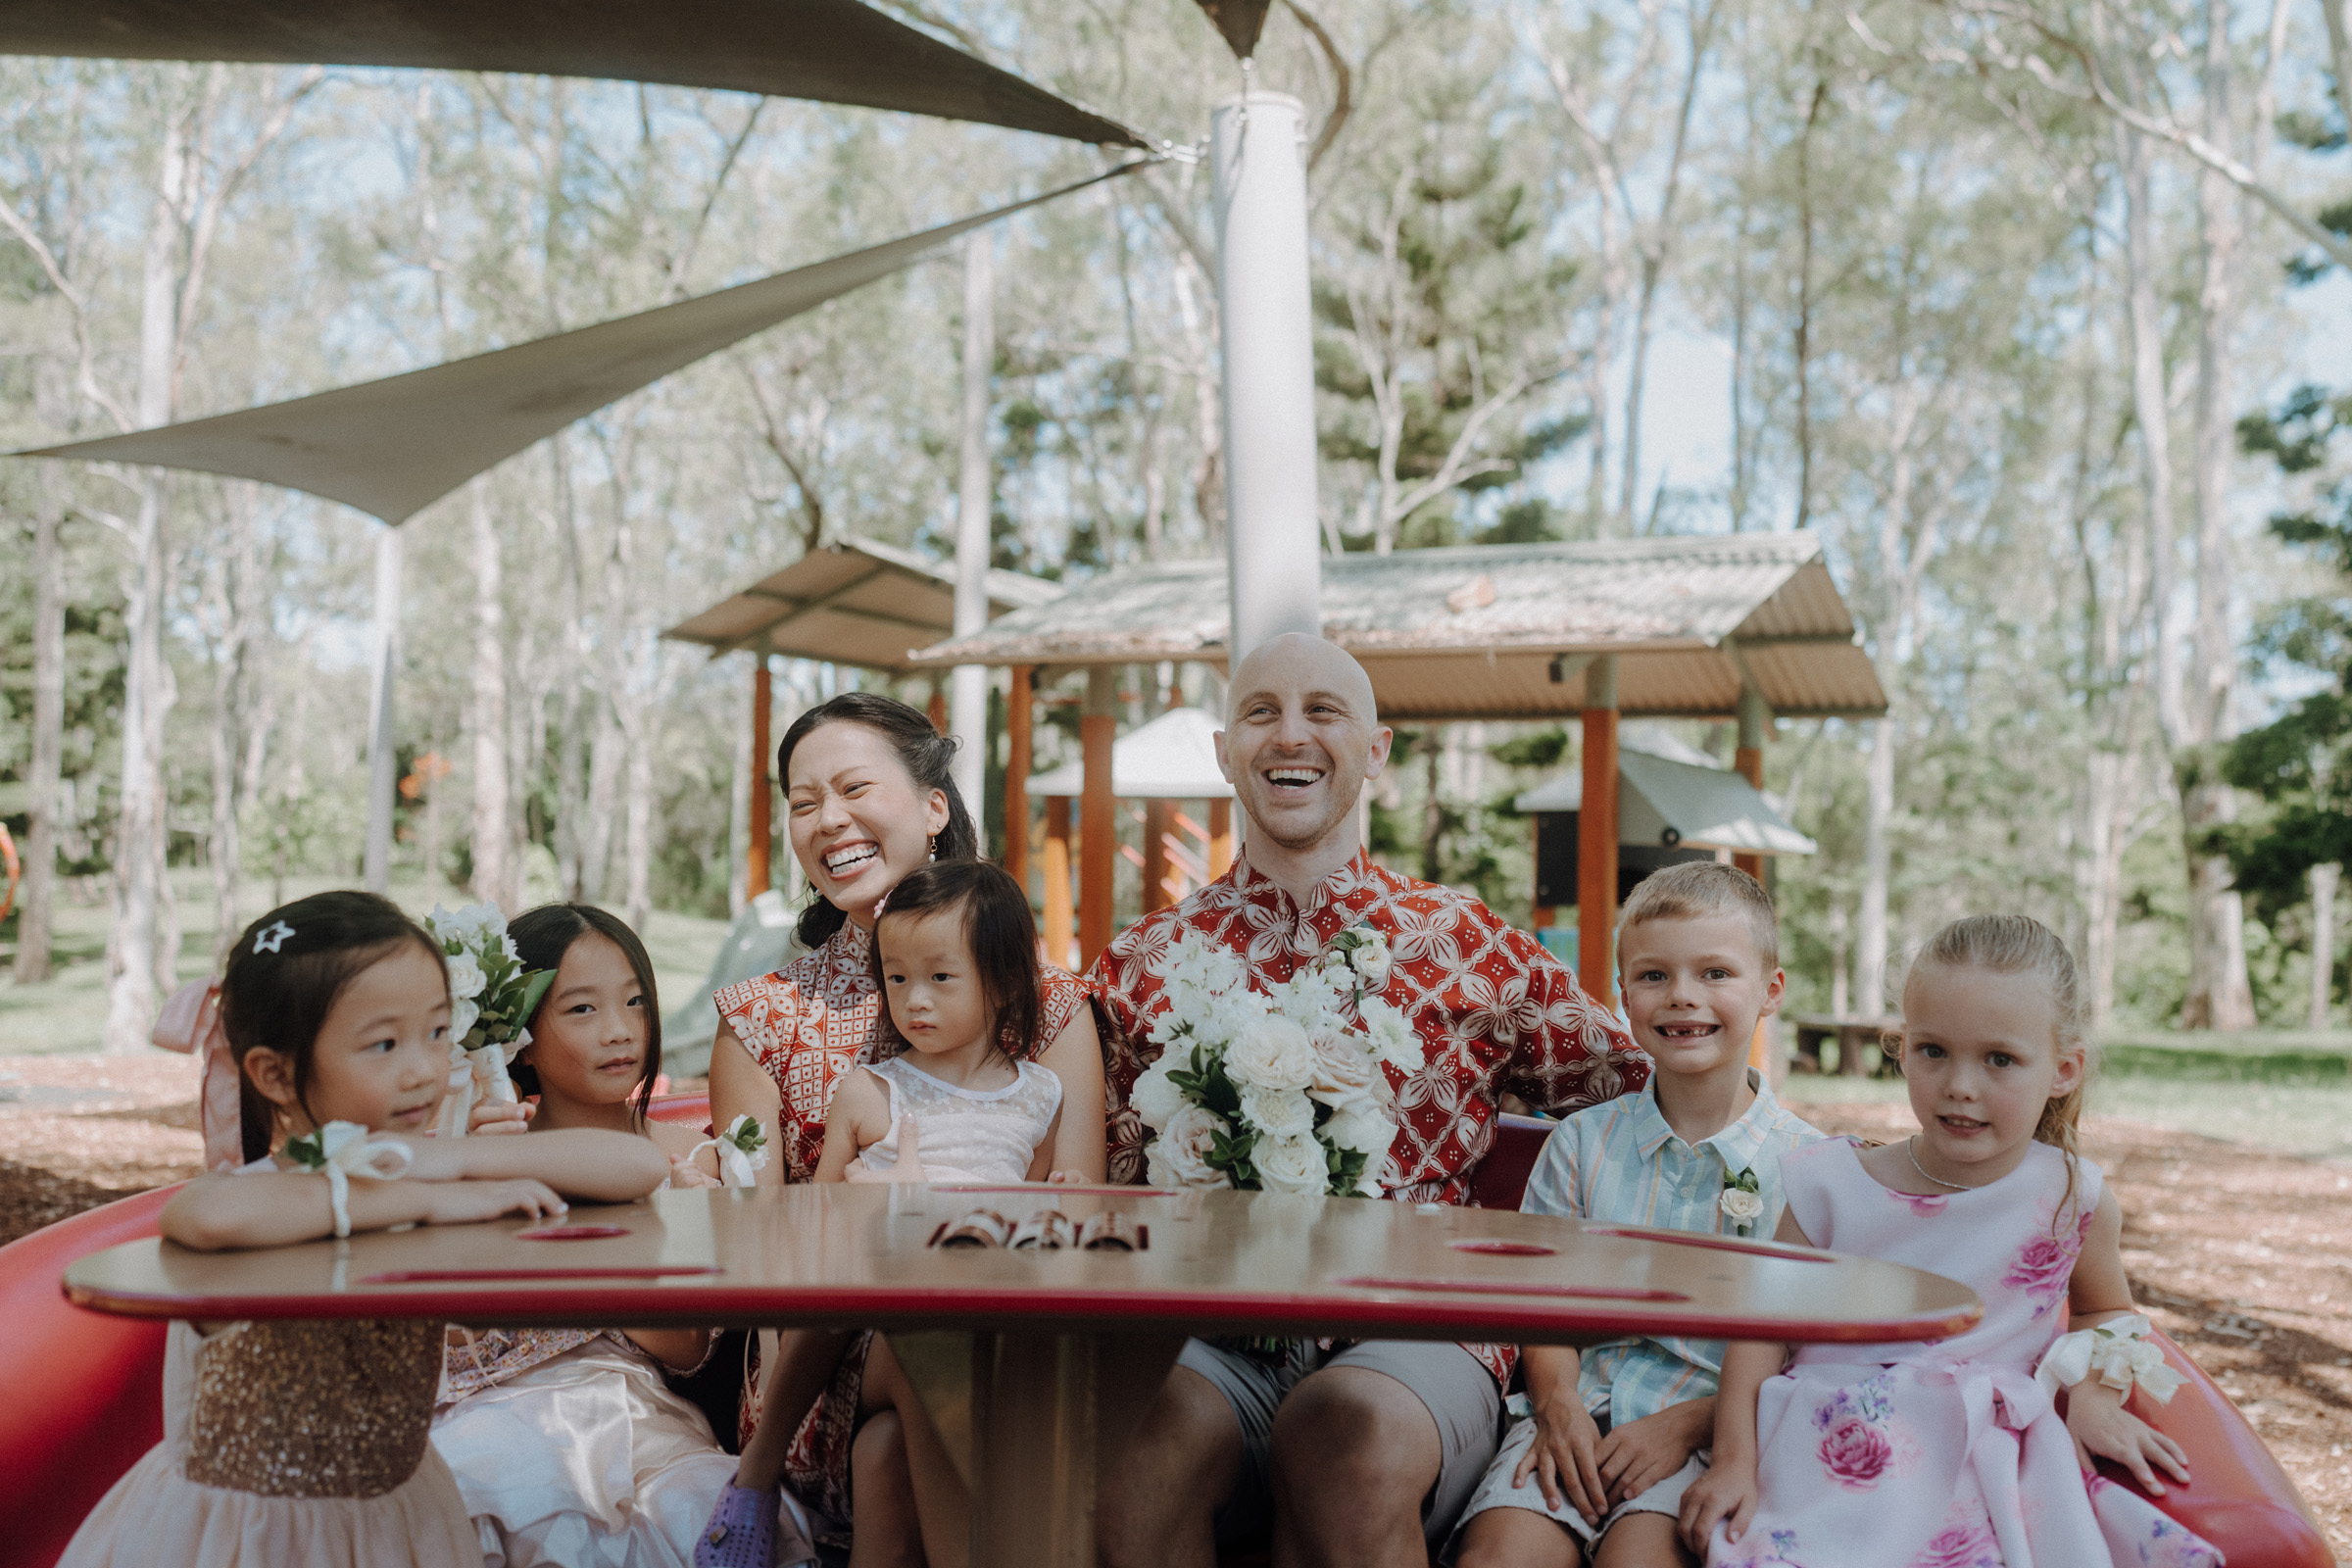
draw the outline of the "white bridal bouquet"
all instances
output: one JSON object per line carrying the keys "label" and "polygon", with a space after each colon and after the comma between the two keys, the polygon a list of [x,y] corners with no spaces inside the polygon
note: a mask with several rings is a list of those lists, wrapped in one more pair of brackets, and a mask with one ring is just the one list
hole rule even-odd
{"label": "white bridal bouquet", "polygon": [[465,1137],[473,1104],[489,1101],[513,1103],[517,1100],[507,1066],[530,1040],[526,1024],[556,975],[553,970],[525,970],[497,905],[484,903],[450,911],[437,904],[424,922],[446,955],[452,1001],[449,1091],[436,1119],[436,1133],[446,1137]]}
{"label": "white bridal bouquet", "polygon": [[1391,970],[1389,950],[1379,932],[1361,926],[1340,933],[1322,955],[1284,984],[1254,990],[1240,956],[1188,930],[1152,967],[1164,977],[1168,1007],[1153,1023],[1150,1036],[1162,1052],[1132,1089],[1131,1102],[1154,1136],[1148,1147],[1149,1180],[1157,1185],[1379,1197],[1396,1128],[1393,1092],[1382,1065],[1409,1073],[1422,1064],[1422,1046],[1400,1011],[1377,998]]}

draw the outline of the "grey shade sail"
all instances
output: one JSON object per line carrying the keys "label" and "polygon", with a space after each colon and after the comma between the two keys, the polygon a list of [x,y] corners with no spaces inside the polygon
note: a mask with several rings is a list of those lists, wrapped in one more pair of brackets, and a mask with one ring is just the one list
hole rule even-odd
{"label": "grey shade sail", "polygon": [[1238,60],[1251,59],[1272,0],[1199,0],[1200,4],[1225,40]]}
{"label": "grey shade sail", "polygon": [[1100,144],[1145,147],[1139,134],[853,0],[10,0],[0,7],[0,54],[438,69],[607,78],[751,92],[975,122]]}
{"label": "grey shade sail", "polygon": [[1124,172],[1142,159],[1054,191],[854,253],[644,313],[418,370],[237,413],[17,454],[150,465],[259,480],[336,500],[394,525],[524,448],[651,382],[779,322],[897,270],[967,231]]}

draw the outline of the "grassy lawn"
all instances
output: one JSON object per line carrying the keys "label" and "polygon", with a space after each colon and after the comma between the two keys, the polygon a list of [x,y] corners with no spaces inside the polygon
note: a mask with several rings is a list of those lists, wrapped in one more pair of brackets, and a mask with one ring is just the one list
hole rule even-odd
{"label": "grassy lawn", "polygon": [[[60,900],[56,919],[55,963],[50,981],[22,988],[4,978],[14,948],[0,946],[0,1054],[87,1053],[98,1050],[105,1007],[104,950],[108,913],[105,904],[79,905]],[[726,932],[725,922],[656,910],[642,935],[655,964],[657,983],[665,998],[689,996],[703,979]],[[177,871],[173,878],[183,935],[177,974],[184,981],[205,975],[213,946],[212,892],[208,872]],[[421,915],[437,902],[454,906],[466,896],[446,886],[428,887],[420,881],[394,883],[390,894],[403,907]],[[252,881],[240,889],[239,918],[250,921],[270,906],[273,889],[268,881]],[[335,877],[289,878],[284,891],[288,900],[349,883]]]}

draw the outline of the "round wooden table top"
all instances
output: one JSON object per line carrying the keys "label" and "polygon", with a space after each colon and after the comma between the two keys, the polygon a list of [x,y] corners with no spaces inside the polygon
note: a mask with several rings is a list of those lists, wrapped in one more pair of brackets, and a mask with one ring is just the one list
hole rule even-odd
{"label": "round wooden table top", "polygon": [[[204,1253],[153,1239],[120,1246],[76,1261],[64,1277],[70,1299],[104,1312],[188,1319],[429,1317],[489,1326],[844,1326],[1402,1338],[1581,1344],[1631,1334],[1863,1343],[1937,1340],[1974,1326],[1983,1306],[1965,1286],[1899,1265],[1737,1239],[1594,1224],[1513,1212],[1267,1194],[1098,1188],[807,1185],[659,1193],[643,1203],[575,1208],[557,1223],[508,1221],[373,1234],[268,1250]],[[1124,1217],[1146,1245],[1134,1251],[953,1249],[932,1245],[947,1227],[977,1208],[1014,1220],[1054,1208],[1078,1222],[1106,1209]]]}

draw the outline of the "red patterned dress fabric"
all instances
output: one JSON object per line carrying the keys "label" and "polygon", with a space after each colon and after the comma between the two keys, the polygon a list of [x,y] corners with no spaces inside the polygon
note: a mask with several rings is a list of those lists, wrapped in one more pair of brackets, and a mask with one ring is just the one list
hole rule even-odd
{"label": "red patterned dress fabric", "polygon": [[[1400,1009],[1426,1048],[1425,1065],[1409,1077],[1387,1068],[1396,1095],[1396,1181],[1385,1196],[1401,1201],[1467,1202],[1470,1172],[1492,1144],[1496,1096],[1507,1092],[1544,1110],[1564,1113],[1641,1088],[1649,1066],[1622,1028],[1534,938],[1506,924],[1474,897],[1390,872],[1361,852],[1318,886],[1303,906],[1238,856],[1227,874],[1171,907],[1148,915],[1116,936],[1089,974],[1104,1010],[1111,1181],[1140,1181],[1148,1132],[1127,1100],[1134,1083],[1159,1052],[1148,1039],[1151,1023],[1166,1005],[1160,964],[1182,930],[1195,930],[1244,955],[1253,978],[1279,985],[1316,956],[1344,929],[1368,925],[1386,937],[1393,969],[1382,999]],[[1513,1347],[1470,1346],[1499,1380],[1507,1380],[1517,1352]]]}
{"label": "red patterned dress fabric", "polygon": [[[816,949],[778,971],[722,988],[713,996],[718,1017],[778,1086],[782,1101],[773,1148],[786,1183],[812,1181],[822,1149],[825,1123],[834,1090],[851,1067],[871,1057],[880,1030],[883,1003],[870,971],[871,936],[853,921]],[[850,1516],[848,1468],[870,1335],[854,1340],[829,1387],[796,1433],[786,1460],[787,1481],[797,1495],[845,1526]],[[1031,1057],[1053,1042],[1087,1005],[1087,985],[1058,967],[1042,964],[1040,1039],[1011,1053]],[[741,1436],[748,1441],[756,1416],[757,1360],[748,1369],[739,1421]]]}

